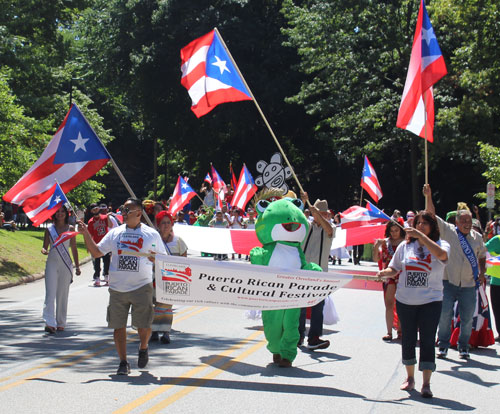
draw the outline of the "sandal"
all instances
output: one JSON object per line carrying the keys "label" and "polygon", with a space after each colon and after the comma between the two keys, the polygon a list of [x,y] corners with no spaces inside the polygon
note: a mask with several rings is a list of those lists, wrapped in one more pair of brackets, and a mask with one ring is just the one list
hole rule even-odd
{"label": "sandal", "polygon": [[45,332],[47,332],[47,333],[52,335],[56,333],[56,328],[48,326],[45,326]]}
{"label": "sandal", "polygon": [[401,390],[406,391],[411,391],[414,389],[415,385],[415,381],[413,377],[408,377],[402,384],[400,387]]}
{"label": "sandal", "polygon": [[382,340],[388,342],[392,341],[393,337],[392,338],[392,334],[388,334],[384,336],[383,335]]}

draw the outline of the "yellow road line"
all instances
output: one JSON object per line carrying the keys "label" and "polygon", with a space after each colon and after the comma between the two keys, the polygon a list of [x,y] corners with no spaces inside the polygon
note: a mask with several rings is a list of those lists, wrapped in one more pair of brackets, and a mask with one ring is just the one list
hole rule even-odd
{"label": "yellow road line", "polygon": [[148,414],[158,413],[161,410],[185,396],[194,391],[209,380],[214,378],[227,370],[233,365],[255,352],[266,344],[266,339],[262,340],[243,352],[235,358],[227,362],[219,368],[215,369],[203,377],[195,380],[192,385],[187,385],[182,389],[144,412]]}
{"label": "yellow road line", "polygon": [[[77,356],[81,354],[103,346],[105,343],[110,341],[110,339],[106,339],[100,341],[91,347],[76,351],[70,354],[59,357],[52,360],[16,373],[4,378],[0,378],[0,383],[8,381],[16,377],[22,376],[34,371],[59,363]],[[210,308],[200,308],[193,306],[182,311],[177,315],[189,312],[190,313],[179,318],[173,319],[177,323],[196,315]],[[0,392],[11,388],[16,385],[20,385],[30,379],[37,378],[43,373],[38,374],[5,386],[0,387]],[[60,367],[74,365],[65,363]],[[112,349],[113,347],[106,348],[106,350]],[[76,360],[79,361],[84,360],[85,358]],[[42,373],[48,372],[46,370]],[[95,354],[91,354],[92,357]],[[190,311],[195,310],[194,312]]]}
{"label": "yellow road line", "polygon": [[54,358],[53,360],[40,364],[36,366],[0,379],[0,382],[4,382],[9,380],[15,377],[24,375],[35,370],[47,367],[72,358],[81,354],[100,347],[106,344],[105,343],[110,341],[110,339],[106,339],[100,341],[93,346],[92,347],[80,350],[67,355],[64,355],[58,358]]}
{"label": "yellow road line", "polygon": [[208,368],[213,364],[240,348],[263,333],[262,331],[256,331],[227,350],[209,359],[209,360],[181,375],[175,380],[170,383],[157,387],[157,388],[141,397],[127,404],[121,408],[113,412],[113,414],[119,414],[128,413],[139,406],[144,404],[152,399],[165,392],[169,389],[182,382],[183,379],[188,379],[200,372]]}
{"label": "yellow road line", "polygon": [[[30,380],[40,378],[43,376],[50,374],[61,369],[65,367],[72,366],[78,363],[87,359],[101,354],[109,351],[115,348],[114,346],[110,346],[102,349],[98,351],[85,355],[75,360],[66,362],[61,364],[57,366],[38,373],[35,375],[27,377],[23,379],[7,385],[0,387],[0,391],[4,391],[23,384]],[[129,341],[129,343],[138,342],[138,339]]]}

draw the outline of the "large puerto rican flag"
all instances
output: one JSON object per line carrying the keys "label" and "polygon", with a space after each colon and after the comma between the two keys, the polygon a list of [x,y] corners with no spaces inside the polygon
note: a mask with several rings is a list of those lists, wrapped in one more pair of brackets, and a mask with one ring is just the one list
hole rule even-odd
{"label": "large puerto rican flag", "polygon": [[341,223],[342,229],[347,229],[355,227],[385,223],[392,219],[383,212],[377,208],[371,203],[368,203],[366,208],[359,206],[353,206],[341,213],[340,212],[341,219]]}
{"label": "large puerto rican flag", "polygon": [[22,206],[29,217],[33,217],[48,206],[54,193],[54,186],[55,180],[59,183],[63,192],[67,193],[80,184],[91,177],[103,167],[111,157],[77,106],[73,104],[59,128],[40,157],[35,163],[3,197],[5,201]]}
{"label": "large puerto rican flag", "polygon": [[397,120],[397,127],[407,130],[433,143],[434,113],[433,85],[447,74],[447,69],[423,0],[421,0],[408,71]]}
{"label": "large puerto rican flag", "polygon": [[180,211],[196,194],[196,193],[180,175],[179,177],[171,199],[168,211],[172,216],[175,216],[179,210]]}
{"label": "large puerto rican flag", "polygon": [[375,201],[377,203],[383,196],[381,188],[375,171],[367,156],[365,156],[364,163],[363,171],[362,172],[361,185]]}
{"label": "large puerto rican flag", "polygon": [[246,205],[251,199],[254,195],[257,190],[257,186],[255,184],[252,176],[245,165],[243,165],[238,183],[236,187],[234,195],[232,199],[232,206],[244,210]]}
{"label": "large puerto rican flag", "polygon": [[208,113],[218,105],[222,103],[246,100],[252,100],[251,94],[245,85],[215,29],[205,35],[193,41],[181,49],[181,69],[182,73],[181,84],[187,89],[192,101],[192,110],[198,118]]}

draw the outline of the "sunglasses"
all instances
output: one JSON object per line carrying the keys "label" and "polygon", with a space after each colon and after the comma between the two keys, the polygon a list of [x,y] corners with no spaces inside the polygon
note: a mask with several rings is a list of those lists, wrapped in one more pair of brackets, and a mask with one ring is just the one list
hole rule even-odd
{"label": "sunglasses", "polygon": [[138,209],[132,210],[128,207],[124,207],[123,210],[123,212],[127,214],[131,212],[137,211],[141,211]]}

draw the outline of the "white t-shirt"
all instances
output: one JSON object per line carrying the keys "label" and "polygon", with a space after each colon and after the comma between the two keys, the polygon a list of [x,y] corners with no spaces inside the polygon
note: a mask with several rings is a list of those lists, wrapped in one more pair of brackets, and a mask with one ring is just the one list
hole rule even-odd
{"label": "white t-shirt", "polygon": [[297,247],[293,246],[286,245],[281,243],[277,243],[273,252],[271,258],[269,262],[269,266],[284,268],[296,269],[300,269],[302,265],[300,255]]}
{"label": "white t-shirt", "polygon": [[140,257],[123,254],[124,251],[132,251],[146,253],[152,251],[163,254],[167,254],[162,239],[157,231],[143,224],[135,229],[131,229],[124,224],[110,230],[98,244],[98,247],[102,254],[112,253],[109,272],[109,285],[111,289],[121,292],[127,292],[135,290],[151,282],[152,276],[153,263],[146,257]]}
{"label": "white t-shirt", "polygon": [[[443,298],[443,276],[447,261],[441,261],[431,254],[427,248],[416,241],[410,243],[402,242],[398,247],[388,266],[400,272],[399,281],[397,285],[396,296],[397,301],[409,305],[421,305],[436,301],[441,301]],[[446,241],[440,239],[436,243],[449,254],[450,246]]]}

